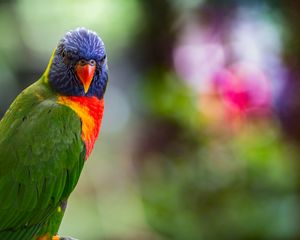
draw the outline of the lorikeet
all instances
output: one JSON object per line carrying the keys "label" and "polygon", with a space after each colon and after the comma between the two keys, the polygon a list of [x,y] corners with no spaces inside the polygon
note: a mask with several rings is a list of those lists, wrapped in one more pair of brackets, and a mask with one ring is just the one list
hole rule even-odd
{"label": "lorikeet", "polygon": [[99,132],[104,108],[104,102],[103,98],[108,80],[108,70],[105,49],[102,41],[95,32],[81,28],[69,32],[61,39],[50,60],[46,70],[40,79],[22,92],[12,104],[0,122],[0,240],[40,240],[61,239],[56,235],[66,207],[67,200],[77,183],[83,166],[90,154]]}

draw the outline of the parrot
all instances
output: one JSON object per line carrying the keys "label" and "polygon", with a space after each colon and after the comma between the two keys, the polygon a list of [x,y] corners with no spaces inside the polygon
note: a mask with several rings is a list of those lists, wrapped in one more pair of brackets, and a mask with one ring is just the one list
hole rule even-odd
{"label": "parrot", "polygon": [[59,42],[53,52],[45,71],[39,79],[20,93],[13,102],[4,115],[0,122],[0,240],[46,240],[73,239],[59,236],[58,232],[67,204],[68,198],[78,182],[82,169],[92,151],[95,142],[99,134],[104,111],[104,96],[108,80],[108,70],[106,52],[103,41],[96,32],[80,27],[66,33]]}

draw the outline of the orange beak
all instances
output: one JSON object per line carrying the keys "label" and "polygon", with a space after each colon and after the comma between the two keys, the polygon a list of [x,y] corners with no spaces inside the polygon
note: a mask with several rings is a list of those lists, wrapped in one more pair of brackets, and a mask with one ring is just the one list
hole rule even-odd
{"label": "orange beak", "polygon": [[92,65],[88,62],[82,62],[82,59],[75,67],[75,71],[77,76],[83,85],[84,88],[84,92],[87,93],[89,89],[91,83],[93,79],[96,67],[95,65]]}

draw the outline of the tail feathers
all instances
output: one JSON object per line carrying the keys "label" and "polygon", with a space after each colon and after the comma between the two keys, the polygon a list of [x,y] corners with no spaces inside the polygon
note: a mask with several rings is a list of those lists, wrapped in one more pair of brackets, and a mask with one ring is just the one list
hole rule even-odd
{"label": "tail feathers", "polygon": [[37,234],[41,228],[42,227],[41,224],[37,224],[39,225],[36,225],[15,230],[8,230],[0,231],[0,239],[3,240],[35,240]]}

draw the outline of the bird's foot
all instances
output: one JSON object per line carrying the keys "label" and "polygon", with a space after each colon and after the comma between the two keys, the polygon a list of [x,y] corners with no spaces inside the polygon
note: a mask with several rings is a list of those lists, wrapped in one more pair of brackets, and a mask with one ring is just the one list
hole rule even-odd
{"label": "bird's foot", "polygon": [[68,237],[63,237],[56,235],[57,236],[53,236],[52,240],[79,240],[72,237],[66,236]]}

